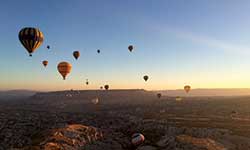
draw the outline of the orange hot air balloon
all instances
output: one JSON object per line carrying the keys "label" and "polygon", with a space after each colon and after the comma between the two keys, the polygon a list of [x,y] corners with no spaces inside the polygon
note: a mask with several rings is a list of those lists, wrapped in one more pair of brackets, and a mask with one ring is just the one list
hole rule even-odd
{"label": "orange hot air balloon", "polygon": [[75,51],[74,50],[73,55],[76,60],[79,58],[80,54],[80,52],[79,51]]}
{"label": "orange hot air balloon", "polygon": [[31,57],[32,55],[32,54],[43,42],[44,38],[43,34],[39,29],[31,27],[26,27],[21,29],[18,36],[19,36],[19,39],[21,43],[26,49],[28,52]]}
{"label": "orange hot air balloon", "polygon": [[146,75],[142,77],[144,78],[143,79],[146,81],[150,78]]}
{"label": "orange hot air balloon", "polygon": [[72,66],[70,63],[66,62],[60,62],[57,67],[58,71],[62,76],[65,81],[67,75],[71,72]]}
{"label": "orange hot air balloon", "polygon": [[133,45],[129,45],[128,48],[129,51],[132,52],[134,48]]}
{"label": "orange hot air balloon", "polygon": [[186,92],[187,93],[191,90],[191,86],[187,85],[186,86],[185,84],[184,89]]}
{"label": "orange hot air balloon", "polygon": [[109,89],[109,85],[105,85],[104,87],[106,91],[107,90]]}
{"label": "orange hot air balloon", "polygon": [[49,61],[45,60],[42,62],[44,66],[45,68],[48,64],[48,62]]}
{"label": "orange hot air balloon", "polygon": [[158,93],[157,96],[159,98],[161,98],[162,94],[160,93]]}

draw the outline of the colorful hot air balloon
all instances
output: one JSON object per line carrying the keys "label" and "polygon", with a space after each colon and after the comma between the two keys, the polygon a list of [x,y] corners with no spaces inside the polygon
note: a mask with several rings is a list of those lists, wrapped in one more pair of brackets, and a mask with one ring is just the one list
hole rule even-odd
{"label": "colorful hot air balloon", "polygon": [[104,87],[106,91],[107,90],[109,89],[109,85],[105,85]]}
{"label": "colorful hot air balloon", "polygon": [[46,60],[45,59],[42,63],[44,66],[45,68],[48,64],[48,61]]}
{"label": "colorful hot air balloon", "polygon": [[21,29],[19,33],[19,39],[22,44],[26,49],[28,52],[31,57],[32,55],[32,54],[43,42],[44,38],[43,34],[39,29],[31,27],[26,27],[22,29]]}
{"label": "colorful hot air balloon", "polygon": [[51,46],[47,45],[47,49],[50,49],[50,47]]}
{"label": "colorful hot air balloon", "polygon": [[144,142],[145,138],[142,134],[138,133],[134,133],[132,136],[132,140],[131,141],[134,146],[138,146],[142,144]]}
{"label": "colorful hot air balloon", "polygon": [[158,93],[157,96],[159,98],[161,98],[162,94],[160,93]]}
{"label": "colorful hot air balloon", "polygon": [[134,47],[132,46],[134,45],[129,45],[128,48],[129,51],[132,52]]}
{"label": "colorful hot air balloon", "polygon": [[65,81],[66,77],[70,72],[72,68],[72,65],[70,63],[66,62],[60,62],[57,67],[57,68],[59,72],[62,76]]}
{"label": "colorful hot air balloon", "polygon": [[146,81],[150,78],[146,75],[142,77],[144,78],[143,79]]}
{"label": "colorful hot air balloon", "polygon": [[191,86],[187,85],[186,86],[185,84],[184,89],[186,92],[187,93],[191,90]]}
{"label": "colorful hot air balloon", "polygon": [[100,53],[100,50],[98,48],[97,53]]}
{"label": "colorful hot air balloon", "polygon": [[76,60],[79,58],[80,54],[80,52],[79,51],[75,51],[74,50],[73,55]]}
{"label": "colorful hot air balloon", "polygon": [[92,103],[96,105],[97,104],[99,103],[99,99],[97,98],[95,98],[91,100]]}

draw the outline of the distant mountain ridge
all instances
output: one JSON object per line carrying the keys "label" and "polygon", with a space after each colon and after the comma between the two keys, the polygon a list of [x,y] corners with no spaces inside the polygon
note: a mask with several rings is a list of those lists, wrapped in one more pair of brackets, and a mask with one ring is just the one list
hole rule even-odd
{"label": "distant mountain ridge", "polygon": [[[151,92],[155,92],[156,93],[160,92],[161,93],[165,96],[249,96],[250,94],[250,88],[223,88],[205,89],[199,88],[201,89],[192,89],[187,95],[183,89],[169,90],[161,90],[149,91],[141,89],[117,89],[107,90],[112,93],[130,94],[135,94],[148,92],[152,94]],[[21,89],[19,90],[12,90],[0,91],[0,99],[13,99],[24,98],[32,96],[37,94],[40,95],[49,95],[60,94],[66,93],[71,91],[58,91],[42,92],[30,90],[25,90]],[[102,92],[100,91],[105,92],[105,90],[72,90],[75,92],[81,92],[82,94],[86,93],[95,95],[97,91]]]}
{"label": "distant mountain ridge", "polygon": [[191,91],[187,94],[183,89],[171,90],[165,90],[155,91],[164,94],[162,95],[173,96],[249,96],[250,94],[250,88],[220,88],[216,88],[214,89],[191,89]]}
{"label": "distant mountain ridge", "polygon": [[32,96],[37,93],[37,91],[27,90],[7,90],[5,91],[0,91],[0,99],[8,100],[9,99],[15,99],[24,98]]}

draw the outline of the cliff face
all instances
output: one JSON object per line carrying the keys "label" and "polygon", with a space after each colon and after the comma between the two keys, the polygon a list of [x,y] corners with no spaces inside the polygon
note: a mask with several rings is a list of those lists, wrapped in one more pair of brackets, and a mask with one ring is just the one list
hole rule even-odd
{"label": "cliff face", "polygon": [[76,150],[86,145],[94,142],[102,138],[103,138],[102,132],[97,129],[93,127],[86,126],[78,124],[73,124],[75,125],[69,125],[64,128],[56,129],[55,128],[52,132],[51,131],[52,135],[48,137],[41,143],[40,142],[40,147],[41,147],[46,150],[59,149],[67,149]]}

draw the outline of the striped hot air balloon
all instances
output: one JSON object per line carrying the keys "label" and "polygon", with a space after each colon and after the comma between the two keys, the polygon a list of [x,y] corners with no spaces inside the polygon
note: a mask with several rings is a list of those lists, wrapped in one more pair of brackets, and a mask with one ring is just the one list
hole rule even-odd
{"label": "striped hot air balloon", "polygon": [[145,138],[141,133],[134,133],[132,136],[132,140],[131,141],[134,146],[136,146],[140,145],[144,142]]}
{"label": "striped hot air balloon", "polygon": [[58,71],[62,76],[65,81],[67,75],[71,72],[72,66],[70,63],[66,62],[60,62],[57,67]]}
{"label": "striped hot air balloon", "polygon": [[21,43],[26,49],[28,52],[31,57],[32,55],[32,54],[43,42],[44,38],[43,34],[39,29],[31,27],[26,27],[22,29],[21,29],[19,33],[19,39]]}

